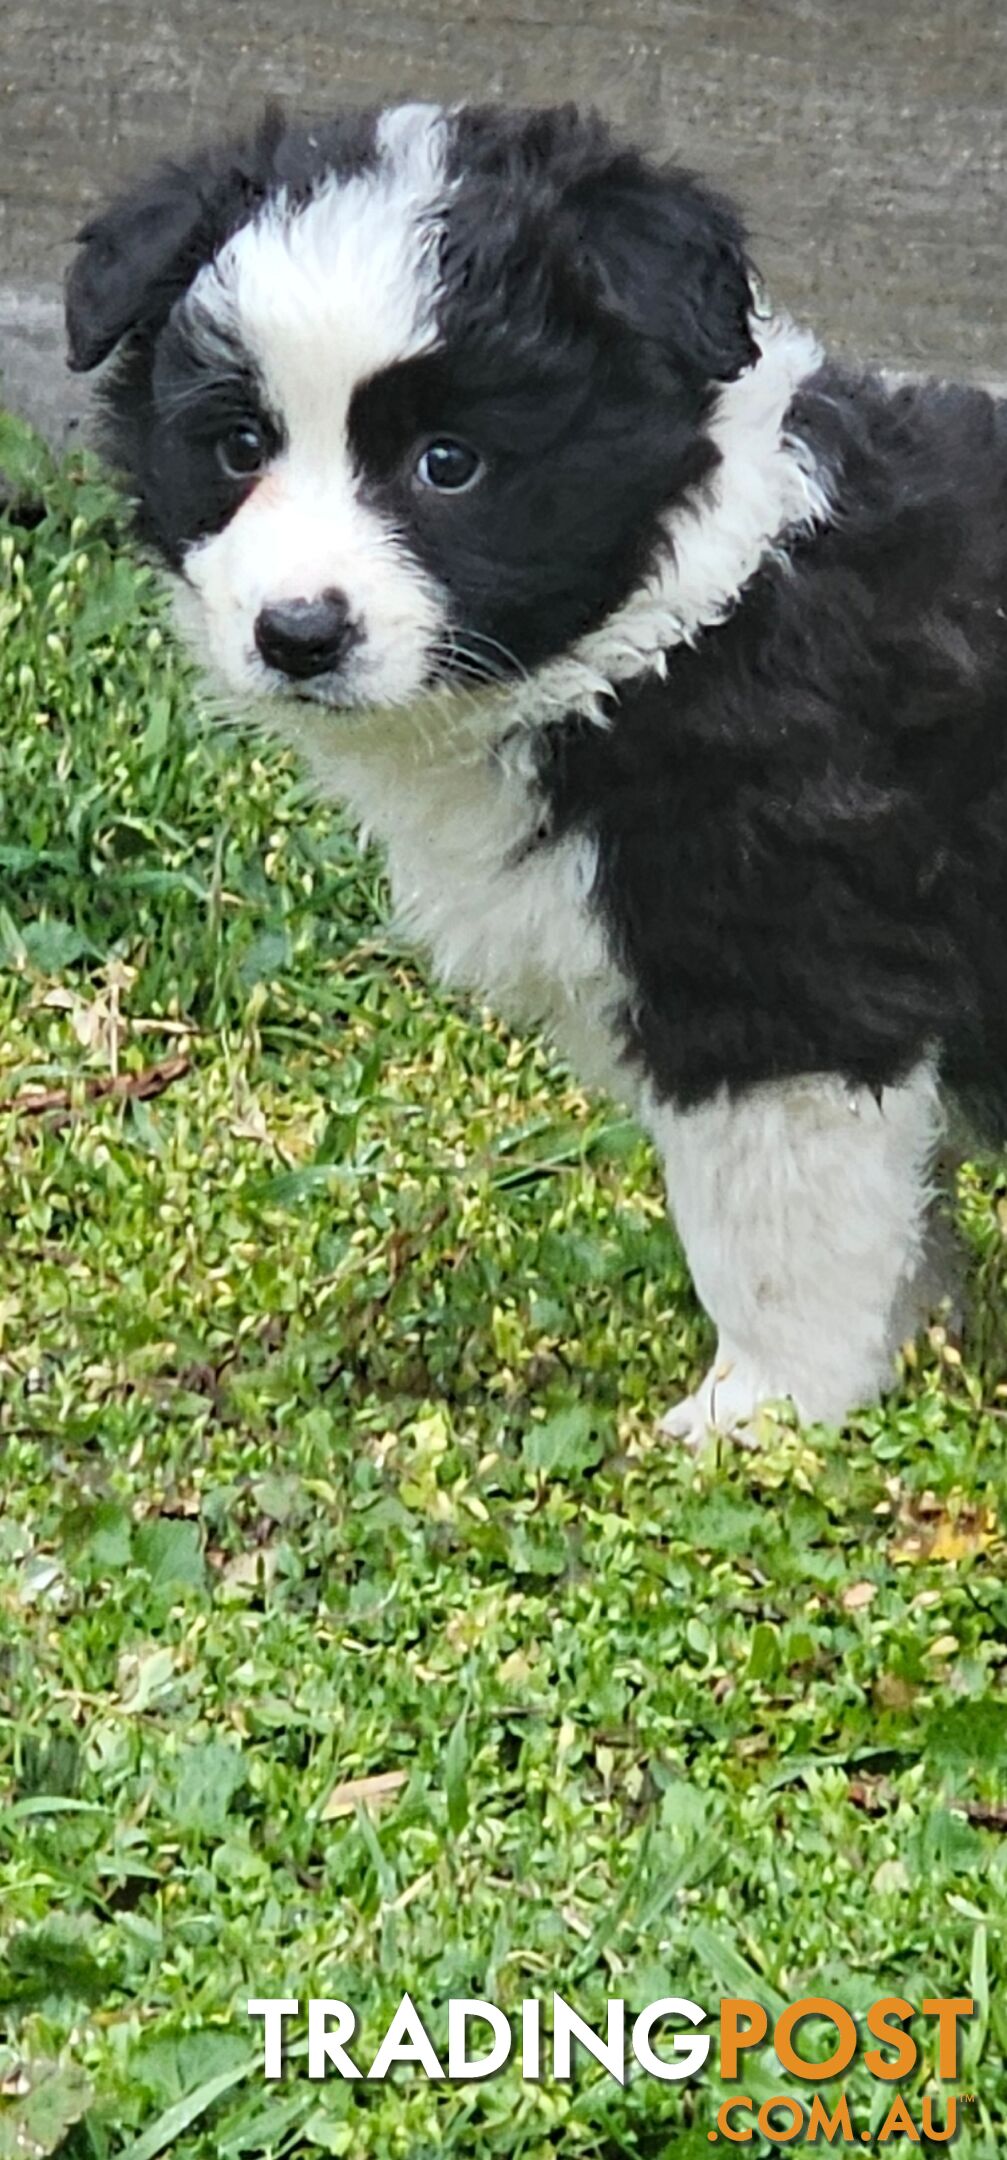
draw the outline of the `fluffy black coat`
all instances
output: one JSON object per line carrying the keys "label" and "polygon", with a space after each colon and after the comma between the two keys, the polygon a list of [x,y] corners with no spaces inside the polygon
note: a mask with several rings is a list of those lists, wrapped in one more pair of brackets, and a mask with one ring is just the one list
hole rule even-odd
{"label": "fluffy black coat", "polygon": [[662,1095],[688,1106],[718,1088],[813,1071],[833,1071],[877,1089],[902,1077],[927,1049],[935,1049],[948,1083],[1007,1130],[1007,406],[977,390],[885,384],[826,367],[795,402],[791,425],[829,473],[835,521],[762,569],[721,628],[669,653],[667,679],[628,686],[618,697],[611,731],[571,720],[542,740],[540,766],[556,833],[586,826],[599,840],[601,905],[637,993],[623,1020],[628,1046]]}

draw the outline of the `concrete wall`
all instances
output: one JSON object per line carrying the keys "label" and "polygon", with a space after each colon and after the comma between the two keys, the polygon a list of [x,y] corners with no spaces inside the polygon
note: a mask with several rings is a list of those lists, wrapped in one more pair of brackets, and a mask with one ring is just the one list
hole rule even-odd
{"label": "concrete wall", "polygon": [[58,432],[87,396],[60,366],[59,285],[75,225],[116,184],[161,154],[249,117],[268,93],[311,115],[344,103],[407,96],[543,101],[571,96],[599,105],[644,138],[699,166],[746,202],[761,264],[773,291],[843,349],[908,367],[1007,378],[1007,280],[1005,276],[1007,0],[370,0],[52,0],[6,0],[0,34],[0,364],[8,400]]}

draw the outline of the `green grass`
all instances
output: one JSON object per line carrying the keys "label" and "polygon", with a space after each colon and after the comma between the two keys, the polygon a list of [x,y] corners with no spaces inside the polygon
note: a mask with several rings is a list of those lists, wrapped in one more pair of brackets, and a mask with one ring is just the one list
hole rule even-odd
{"label": "green grass", "polygon": [[[956,2151],[992,2156],[1007,2118],[1007,1835],[986,1824],[1007,1797],[1007,1589],[1004,1582],[1006,1206],[992,1165],[962,1178],[979,1319],[963,1363],[935,1331],[898,1395],[839,1436],[768,1421],[762,1450],[689,1460],[655,1441],[655,1415],[698,1374],[709,1339],[664,1213],[656,1161],[620,1110],[585,1097],[544,1047],[437,993],[384,927],[381,873],[283,756],[200,719],[150,572],[129,555],[116,506],[86,463],[60,468],[9,425],[0,452],[23,497],[0,523],[0,1006],[0,1502],[0,2156],[304,2155],[629,2160],[704,2154],[722,2090],[714,2062],[697,2085],[613,2084],[585,2058],[573,2086],[523,2083],[513,2069],[480,2085],[309,2083],[301,2052],[276,2086],[261,2079],[249,1995],[344,1996],[359,2010],[365,2063],[406,1987],[440,2039],[450,1996],[485,1995],[507,2007],[557,1988],[597,2022],[607,1998],[832,1995],[858,2012],[880,1994],[975,1995],[959,2086],[975,2094]],[[93,1098],[85,1083],[177,1057],[189,1068],[155,1099]],[[390,1771],[405,1780],[384,1808],[326,1815],[343,1782]],[[859,2123],[877,2125],[892,2094],[857,2070],[845,2083]],[[800,2088],[763,2049],[743,2083],[755,2095]],[[904,2087],[912,2110],[934,2078],[933,2028],[919,2025],[921,2062]],[[34,1088],[70,1089],[69,1116],[17,1107]]]}

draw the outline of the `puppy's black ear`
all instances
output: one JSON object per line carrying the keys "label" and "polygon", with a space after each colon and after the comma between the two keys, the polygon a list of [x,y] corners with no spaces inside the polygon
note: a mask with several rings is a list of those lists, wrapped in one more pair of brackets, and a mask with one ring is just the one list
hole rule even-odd
{"label": "puppy's black ear", "polygon": [[167,166],[141,190],[122,199],[84,226],[78,237],[82,249],[70,268],[65,291],[69,367],[78,372],[91,370],[106,358],[123,336],[136,329],[159,327],[207,253],[200,243],[206,227],[208,205],[201,171]]}
{"label": "puppy's black ear", "polygon": [[187,164],[164,164],[141,188],[121,198],[77,235],[82,251],[69,270],[65,296],[70,368],[86,372],[99,364],[130,332],[156,332],[203,264],[209,262],[227,237],[259,206],[272,179],[301,186],[314,166],[305,156],[315,142],[301,130],[289,130],[280,103],[270,100],[256,129],[217,148],[196,152]]}
{"label": "puppy's black ear", "polygon": [[585,264],[605,306],[674,360],[708,379],[728,382],[759,357],[748,321],[753,302],[752,279],[743,225],[731,206],[680,168],[651,166],[633,152],[617,153],[607,165],[580,180],[572,192],[580,223]]}

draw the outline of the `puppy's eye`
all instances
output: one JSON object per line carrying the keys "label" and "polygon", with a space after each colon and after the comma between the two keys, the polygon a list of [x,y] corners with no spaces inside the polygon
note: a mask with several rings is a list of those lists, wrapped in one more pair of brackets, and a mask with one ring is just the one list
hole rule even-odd
{"label": "puppy's eye", "polygon": [[477,453],[467,445],[449,438],[439,438],[427,446],[420,457],[415,468],[418,481],[424,486],[440,492],[458,492],[471,486],[482,473],[482,462]]}
{"label": "puppy's eye", "polygon": [[254,477],[265,464],[269,452],[264,429],[254,420],[245,420],[231,427],[218,440],[215,446],[217,460],[223,471],[229,478],[242,479]]}

